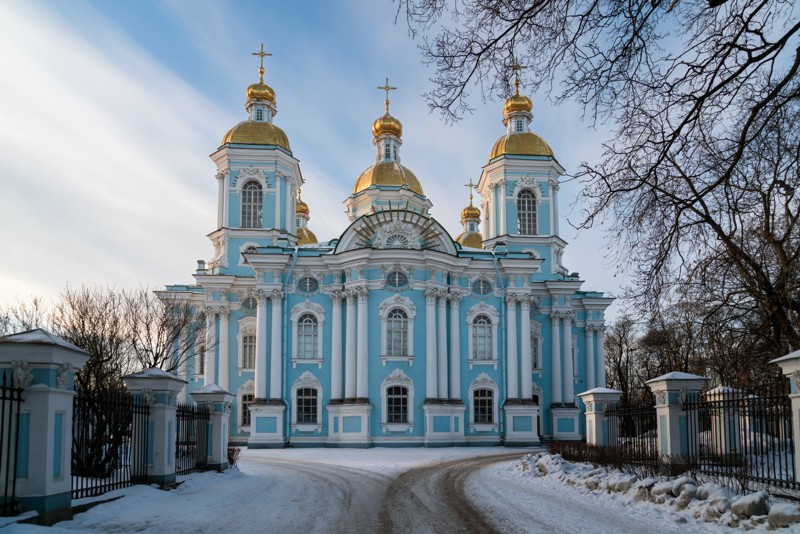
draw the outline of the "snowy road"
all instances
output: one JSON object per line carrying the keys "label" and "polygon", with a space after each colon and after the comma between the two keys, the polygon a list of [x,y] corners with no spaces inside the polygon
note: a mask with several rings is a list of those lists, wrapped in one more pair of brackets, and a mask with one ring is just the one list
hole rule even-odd
{"label": "snowy road", "polygon": [[2,529],[2,534],[11,532],[56,534],[68,532],[221,533],[378,533],[537,532],[601,533],[652,532],[721,532],[729,529],[689,521],[671,515],[667,509],[648,503],[635,504],[611,494],[589,494],[583,489],[547,479],[532,477],[516,468],[518,459],[527,451],[497,448],[377,449],[327,449],[243,450],[238,470],[190,475],[177,489],[167,492],[143,485],[111,492],[124,498],[95,507],[45,531],[39,527],[18,525]]}

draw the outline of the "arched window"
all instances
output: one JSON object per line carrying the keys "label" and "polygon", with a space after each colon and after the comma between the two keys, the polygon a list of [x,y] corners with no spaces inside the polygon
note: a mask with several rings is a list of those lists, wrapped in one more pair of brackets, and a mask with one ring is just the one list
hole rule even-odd
{"label": "arched window", "polygon": [[408,356],[408,316],[401,308],[395,308],[389,312],[387,319],[387,356]]}
{"label": "arched window", "polygon": [[520,192],[517,200],[518,222],[518,233],[521,235],[534,235],[537,233],[536,222],[536,199],[534,193],[526,189]]}
{"label": "arched window", "polygon": [[253,403],[254,399],[254,395],[249,393],[241,395],[240,408],[241,413],[240,422],[240,426],[249,427],[251,423],[251,416],[249,408],[249,405]]}
{"label": "arched window", "polygon": [[491,389],[476,389],[473,393],[473,418],[474,416],[473,423],[478,424],[494,424],[494,391]]}
{"label": "arched window", "polygon": [[318,419],[317,407],[318,399],[318,390],[315,388],[302,388],[297,390],[296,396],[297,404],[297,424],[318,424]]}
{"label": "arched window", "polygon": [[386,389],[386,424],[401,423],[408,423],[408,389],[402,386],[393,386]]}
{"label": "arched window", "polygon": [[472,359],[477,360],[489,360],[493,358],[492,345],[492,326],[490,318],[485,315],[478,315],[473,319],[472,344]]}
{"label": "arched window", "polygon": [[304,359],[314,359],[318,357],[318,323],[316,317],[310,313],[306,313],[299,318],[297,325],[297,358]]}
{"label": "arched window", "polygon": [[242,338],[242,368],[247,369],[253,369],[255,361],[256,335],[244,335]]}
{"label": "arched window", "polygon": [[262,199],[263,195],[261,186],[258,182],[250,181],[243,186],[242,193],[241,216],[241,227],[246,228],[256,228],[261,227],[262,221]]}

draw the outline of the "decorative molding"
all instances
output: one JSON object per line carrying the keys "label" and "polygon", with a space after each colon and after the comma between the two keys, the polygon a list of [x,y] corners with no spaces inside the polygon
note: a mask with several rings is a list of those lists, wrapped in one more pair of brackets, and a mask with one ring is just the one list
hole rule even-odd
{"label": "decorative molding", "polygon": [[238,394],[240,395],[250,394],[254,394],[255,388],[254,380],[250,379],[243,383],[238,390]]}
{"label": "decorative molding", "polygon": [[58,367],[57,374],[57,388],[66,390],[68,388],[70,375],[73,369],[73,364],[66,362]]}
{"label": "decorative molding", "polygon": [[309,371],[304,371],[298,378],[294,383],[292,387],[296,390],[297,389],[306,388],[321,389],[322,385],[318,378]]}
{"label": "decorative molding", "polygon": [[542,196],[538,181],[536,178],[529,176],[525,176],[517,179],[512,195],[513,198],[517,198],[521,192],[521,191],[526,189],[531,191],[534,195],[538,204],[541,200]]}
{"label": "decorative molding", "polygon": [[420,232],[415,226],[401,221],[393,221],[380,227],[376,233],[373,243],[373,247],[383,249],[391,248],[402,249],[420,249]]}
{"label": "decorative molding", "polygon": [[383,380],[382,385],[386,387],[397,385],[401,385],[409,387],[409,389],[413,388],[413,382],[400,368],[396,368]]}
{"label": "decorative molding", "polygon": [[27,388],[31,386],[34,377],[29,363],[25,361],[12,362],[13,378],[15,387],[23,388]]}
{"label": "decorative molding", "polygon": [[495,307],[484,302],[480,302],[468,308],[466,315],[466,320],[468,324],[472,324],[472,320],[478,315],[483,314],[487,315],[493,321],[493,325],[499,323],[499,313]]}
{"label": "decorative molding", "polygon": [[297,304],[292,308],[291,319],[292,321],[296,321],[299,317],[305,313],[313,313],[321,324],[325,319],[325,314],[323,306],[317,303],[312,302],[307,299]]}
{"label": "decorative molding", "polygon": [[469,387],[470,390],[478,389],[483,388],[497,389],[497,383],[485,372],[481,372],[472,382]]}
{"label": "decorative molding", "polygon": [[385,315],[390,310],[396,307],[400,307],[407,311],[410,317],[414,316],[416,312],[416,308],[411,300],[398,294],[397,294],[392,297],[385,299],[379,306],[381,316]]}
{"label": "decorative molding", "polygon": [[231,182],[231,188],[236,190],[236,195],[240,194],[245,183],[250,180],[255,180],[265,189],[269,189],[268,181],[263,170],[255,168],[252,165],[238,170],[235,178]]}

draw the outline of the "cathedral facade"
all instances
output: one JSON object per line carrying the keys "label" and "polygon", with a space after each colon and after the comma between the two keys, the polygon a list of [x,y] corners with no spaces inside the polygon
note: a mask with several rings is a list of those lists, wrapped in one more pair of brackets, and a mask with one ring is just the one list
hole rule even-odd
{"label": "cathedral facade", "polygon": [[580,439],[583,432],[575,393],[604,385],[603,314],[612,301],[599,292],[581,290],[582,281],[560,263],[566,242],[558,236],[558,180],[564,171],[546,142],[530,130],[532,103],[518,91],[505,102],[502,119],[505,131],[492,148],[477,185],[481,208],[474,206],[470,189],[469,205],[462,210],[463,232],[454,240],[430,212],[432,205],[416,175],[401,163],[402,123],[390,114],[387,79],[385,111],[372,125],[376,154],[374,162],[356,180],[352,192],[344,201],[350,224],[342,235],[318,239],[309,227],[310,208],[299,196],[304,180],[285,133],[273,122],[277,111],[275,92],[263,82],[263,64],[259,82],[247,87],[246,119],[229,130],[211,157],[217,168],[218,197],[217,228],[209,235],[215,251],[212,260],[198,262],[194,285],[168,285],[162,296],[184,300],[205,313],[204,341],[180,367],[188,392],[213,383],[234,394],[230,423],[230,441],[255,448],[293,446],[379,446],[532,445],[543,439]]}

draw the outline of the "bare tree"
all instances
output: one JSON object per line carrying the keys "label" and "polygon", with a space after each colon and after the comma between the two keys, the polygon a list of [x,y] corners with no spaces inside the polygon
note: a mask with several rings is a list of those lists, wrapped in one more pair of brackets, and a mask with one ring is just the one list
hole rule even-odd
{"label": "bare tree", "polygon": [[49,311],[47,302],[40,297],[32,296],[27,301],[23,300],[17,302],[9,307],[0,309],[0,336],[40,328],[48,328],[49,324]]}
{"label": "bare tree", "polygon": [[614,124],[614,138],[605,144],[601,162],[583,164],[574,176],[583,181],[584,214],[577,226],[585,228],[608,218],[620,265],[632,269],[635,286],[627,294],[641,311],[653,314],[676,301],[676,290],[709,296],[705,311],[726,306],[755,317],[768,331],[750,333],[764,338],[774,356],[800,347],[800,286],[797,266],[800,261],[800,203],[796,194],[800,183],[800,135],[796,126],[800,117],[800,15],[793,2],[777,0],[737,0],[702,2],[551,0],[399,0],[398,16],[405,16],[413,32],[428,33],[451,13],[454,19],[421,44],[425,59],[436,68],[434,89],[427,95],[431,108],[442,112],[446,120],[455,120],[469,110],[468,89],[476,85],[484,99],[509,94],[514,54],[528,67],[524,81],[531,92],[544,87],[558,100],[572,99],[581,104],[590,120]]}

